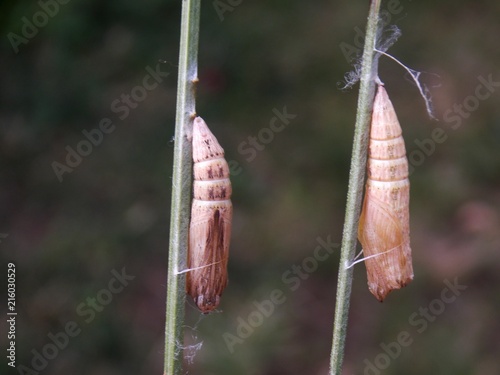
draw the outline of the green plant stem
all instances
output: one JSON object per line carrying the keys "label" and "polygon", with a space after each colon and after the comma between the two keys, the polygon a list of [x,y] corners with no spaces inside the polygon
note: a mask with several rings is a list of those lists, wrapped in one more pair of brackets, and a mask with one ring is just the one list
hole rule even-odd
{"label": "green plant stem", "polygon": [[190,213],[192,173],[192,146],[188,137],[192,131],[192,124],[195,113],[195,88],[197,80],[197,67],[200,9],[200,0],[183,0],[182,7],[178,81],[174,157],[173,166],[171,216],[170,229],[168,270],[166,308],[164,371],[165,375],[181,374],[183,358],[183,328],[185,297],[185,274],[178,273],[186,267],[187,262],[188,233]]}
{"label": "green plant stem", "polygon": [[377,75],[378,59],[374,55],[380,6],[381,0],[372,0],[367,23],[365,42],[362,60],[359,95],[358,100],[351,164],[341,251],[338,279],[332,348],[330,360],[330,374],[341,375],[346,334],[352,282],[353,268],[347,268],[354,257],[357,241],[357,231],[360,213],[364,183],[368,144],[369,124],[371,117],[375,87],[374,79]]}

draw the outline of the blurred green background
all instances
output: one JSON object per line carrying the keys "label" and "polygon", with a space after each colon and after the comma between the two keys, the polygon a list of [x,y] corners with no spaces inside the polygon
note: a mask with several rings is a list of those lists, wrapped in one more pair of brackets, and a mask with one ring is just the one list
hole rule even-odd
{"label": "blurred green background", "polygon": [[[32,368],[32,360],[44,350],[52,359],[39,363],[41,374],[161,374],[163,365],[164,315],[179,33],[181,1],[119,1],[72,0],[43,12],[43,2],[4,0],[0,6],[1,47],[0,54],[1,249],[2,269],[1,294],[6,302],[8,261],[16,263],[16,364]],[[338,84],[353,67],[341,48],[360,42],[357,30],[364,30],[368,1],[203,1],[200,34],[198,111],[216,135],[233,164],[234,218],[229,268],[230,280],[218,313],[202,316],[188,298],[185,336],[186,374],[326,374],[328,368],[339,255],[337,250],[324,261],[311,262],[319,238],[340,243],[358,88],[341,91]],[[343,374],[500,374],[500,305],[500,83],[500,3],[489,1],[392,1],[386,14],[404,33],[389,52],[409,66],[423,72],[422,79],[430,86],[438,121],[430,121],[417,91],[401,67],[382,57],[379,71],[399,116],[413,170],[411,177],[411,232],[415,279],[406,289],[392,293],[382,305],[368,292],[364,264],[356,265]],[[64,165],[68,146],[74,149],[107,117],[115,127],[100,139],[75,167],[58,177],[52,168],[55,161]],[[295,116],[283,130],[267,138],[271,119],[284,108]],[[63,332],[70,321],[81,329],[53,354],[51,336]],[[450,303],[442,300],[446,280],[467,286]],[[132,276],[120,292],[110,293],[110,283],[123,268]],[[270,298],[274,289],[282,295],[266,318],[255,305]],[[392,344],[402,332],[407,332],[412,344],[397,350]],[[297,265],[310,270],[291,283],[291,273]],[[153,69],[161,72],[144,90],[143,81]],[[259,150],[249,153],[249,137],[260,139]],[[441,143],[429,142],[436,127],[442,130]],[[2,344],[6,344],[7,318],[1,318]],[[125,96],[140,98],[120,110]],[[28,21],[40,24],[36,32],[24,26]],[[2,374],[30,373],[6,367]],[[243,333],[245,337],[228,345],[228,339]],[[254,327],[245,331],[241,325],[250,321]],[[392,348],[392,359],[382,348]]]}

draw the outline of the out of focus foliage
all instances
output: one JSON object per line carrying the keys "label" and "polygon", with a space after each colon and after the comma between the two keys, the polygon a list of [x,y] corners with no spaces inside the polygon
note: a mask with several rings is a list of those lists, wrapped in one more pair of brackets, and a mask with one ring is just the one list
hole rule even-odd
{"label": "out of focus foliage", "polygon": [[[40,373],[114,375],[162,373],[165,290],[179,31],[181,1],[49,1],[8,1],[0,4],[0,121],[1,131],[0,232],[8,235],[0,244],[3,270],[9,261],[17,265],[17,364],[32,367],[32,361],[70,321],[82,328]],[[345,73],[354,69],[341,47],[356,47],[367,16],[367,1],[243,1],[222,13],[216,10],[224,0],[203,2],[200,38],[198,112],[208,122],[235,167],[232,177],[235,213],[229,270],[231,278],[218,313],[202,317],[189,300],[187,305],[186,366],[191,374],[325,374],[328,367],[338,263],[338,250],[324,260],[313,260],[318,239],[340,243],[357,96],[357,90],[339,90]],[[375,363],[383,374],[498,374],[500,285],[500,156],[499,64],[500,4],[489,1],[390,1],[388,16],[404,33],[389,52],[412,68],[423,71],[422,79],[431,88],[438,122],[430,121],[416,89],[405,77],[405,70],[384,57],[379,70],[403,126],[407,151],[414,168],[411,178],[411,231],[416,281],[380,304],[368,293],[364,265],[356,265],[344,373],[369,374],[368,366]],[[385,365],[382,344],[389,345],[405,330],[413,341]],[[134,277],[121,292],[108,294],[110,280],[124,268]],[[284,107],[293,117],[280,132],[263,131]],[[442,302],[441,292],[454,280],[467,288],[451,303]],[[281,292],[280,302],[264,312],[258,308],[275,290]],[[110,119],[113,130],[99,137],[95,131],[104,119]],[[23,37],[25,23],[38,22],[36,36]],[[69,160],[73,167],[67,165],[68,149],[79,150],[88,155]],[[95,145],[85,148],[85,132],[93,132]],[[56,176],[54,161],[72,170]],[[441,142],[431,141],[436,126],[442,129]],[[93,297],[101,301],[111,294],[105,305],[93,305]],[[12,45],[13,33],[27,41]],[[42,5],[54,13],[44,19]],[[240,338],[228,346],[228,336]],[[82,311],[95,310],[92,318]]]}

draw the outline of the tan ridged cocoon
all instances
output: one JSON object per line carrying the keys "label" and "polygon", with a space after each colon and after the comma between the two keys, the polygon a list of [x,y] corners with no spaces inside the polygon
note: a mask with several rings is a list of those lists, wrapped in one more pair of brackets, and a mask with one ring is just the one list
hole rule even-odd
{"label": "tan ridged cocoon", "polygon": [[229,168],[224,156],[224,151],[201,117],[194,118],[192,146],[193,145],[194,176],[193,187],[194,196],[192,206],[189,239],[188,264],[189,271],[186,278],[186,291],[194,300],[198,307],[203,313],[207,313],[215,309],[220,304],[220,297],[227,284],[227,268],[232,220],[232,204],[230,199],[232,191],[229,175]]}
{"label": "tan ridged cocoon", "polygon": [[413,273],[409,231],[409,194],[408,165],[402,131],[392,104],[384,87],[380,84],[375,98],[372,116],[369,145],[368,172],[364,202],[360,219],[358,234],[365,258],[372,257],[365,260],[367,272],[369,290],[379,301],[383,301],[389,292],[407,285],[413,278]]}

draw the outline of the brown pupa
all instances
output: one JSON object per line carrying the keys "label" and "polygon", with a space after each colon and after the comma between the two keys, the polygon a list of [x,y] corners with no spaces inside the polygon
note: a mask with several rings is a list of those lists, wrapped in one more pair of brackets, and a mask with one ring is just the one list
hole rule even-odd
{"label": "brown pupa", "polygon": [[232,221],[232,204],[230,199],[232,191],[229,175],[229,168],[224,156],[224,151],[201,117],[194,118],[192,142],[194,167],[193,196],[189,237],[188,266],[189,271],[186,277],[186,291],[194,300],[199,309],[205,314],[213,310],[220,304],[220,297],[227,284],[227,268]]}
{"label": "brown pupa", "polygon": [[409,232],[409,193],[408,164],[402,131],[393,106],[383,85],[379,85],[374,102],[370,132],[368,166],[368,176],[366,184],[364,202],[360,219],[358,234],[359,239],[362,245],[365,258],[369,290],[381,303],[389,292],[407,285],[413,278],[413,272]]}

